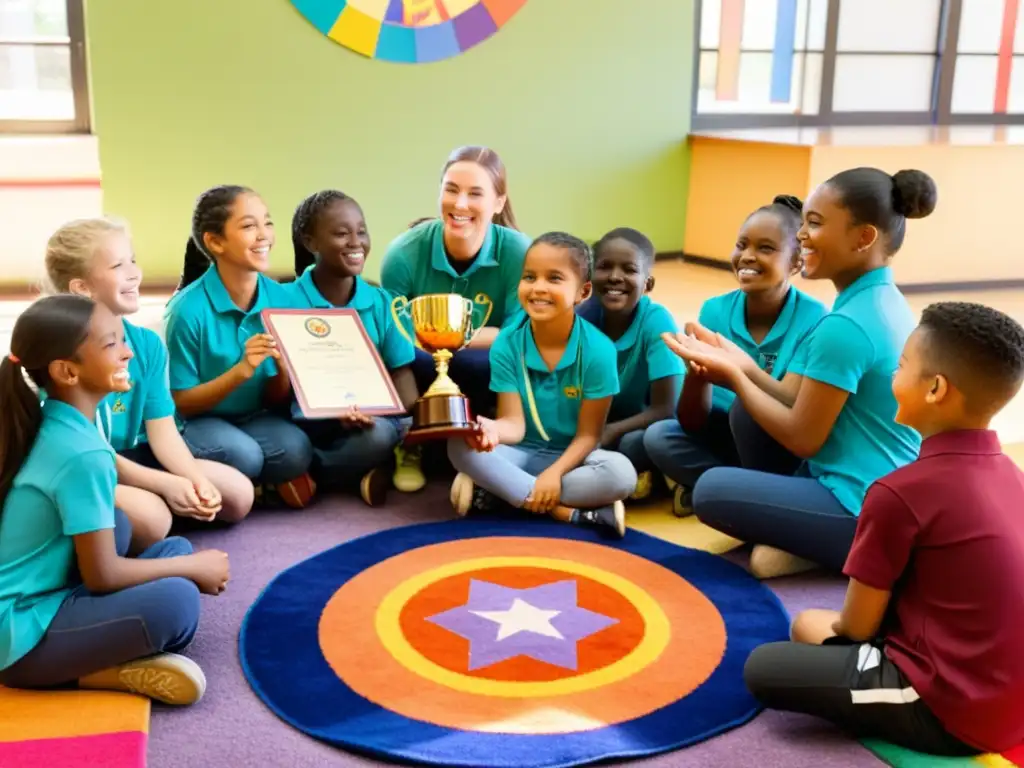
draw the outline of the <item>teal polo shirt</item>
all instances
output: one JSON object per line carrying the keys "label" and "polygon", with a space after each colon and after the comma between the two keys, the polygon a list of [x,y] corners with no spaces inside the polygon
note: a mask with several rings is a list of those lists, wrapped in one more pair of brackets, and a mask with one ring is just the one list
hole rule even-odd
{"label": "teal polo shirt", "polygon": [[[762,369],[770,372],[774,378],[781,380],[789,368],[795,352],[804,337],[816,323],[829,312],[822,302],[791,286],[781,311],[773,326],[759,345],[750,335],[746,321],[746,294],[740,289],[704,301],[699,316],[700,324],[732,341],[754,359]],[[714,409],[729,410],[735,398],[735,393],[723,387],[714,386],[712,401]]]}
{"label": "teal polo shirt", "polygon": [[517,320],[521,313],[518,297],[518,288],[530,239],[518,231],[491,223],[482,247],[470,266],[460,276],[451,265],[443,243],[443,222],[439,219],[422,223],[402,234],[389,245],[382,263],[381,284],[393,296],[402,296],[412,299],[420,295],[456,293],[475,302],[474,326],[482,324],[487,311],[486,302],[476,302],[477,294],[485,294],[494,305],[485,325],[491,327],[503,327]]}
{"label": "teal polo shirt", "polygon": [[335,307],[320,293],[313,279],[313,266],[309,266],[299,278],[286,287],[292,294],[292,301],[296,307],[319,309],[344,308],[356,310],[367,334],[379,352],[386,368],[392,371],[411,364],[415,356],[415,348],[403,334],[394,321],[391,311],[391,296],[383,289],[369,284],[359,276],[355,277],[355,288],[349,303],[343,307]]}
{"label": "teal polo shirt", "polygon": [[[650,404],[650,386],[653,381],[673,376],[683,377],[685,367],[682,360],[670,350],[661,338],[661,334],[678,332],[677,322],[668,310],[645,295],[641,297],[634,310],[632,322],[624,334],[613,342],[617,355],[617,367],[620,389],[613,401],[608,421],[618,421],[643,412]],[[594,323],[602,332],[605,327],[604,310],[597,298],[593,298],[580,307],[580,316]],[[678,399],[678,390],[672,400]]]}
{"label": "teal polo shirt", "polygon": [[[215,379],[237,364],[242,359],[245,342],[254,334],[266,332],[260,314],[266,308],[292,308],[292,295],[285,287],[264,275],[259,275],[254,306],[248,311],[241,310],[232,300],[214,264],[201,278],[174,296],[168,304],[165,315],[167,344],[169,356],[169,385],[172,392],[190,389]],[[226,417],[240,417],[250,415],[263,409],[265,384],[278,373],[275,362],[268,358],[257,369],[254,375],[213,408],[209,414]]]}
{"label": "teal polo shirt", "polygon": [[112,393],[99,405],[98,416],[101,428],[116,451],[130,450],[146,440],[145,422],[174,416],[175,408],[168,382],[168,355],[166,346],[156,333],[123,320],[125,342],[134,354],[128,365],[132,390],[124,393]]}
{"label": "teal polo shirt", "polygon": [[72,537],[115,527],[114,497],[117,480],[114,451],[95,425],[78,410],[60,400],[48,399],[42,406],[41,428],[5,499],[0,524],[0,670],[9,667],[38,645],[70,591],[68,580],[76,559]]}
{"label": "teal polo shirt", "polygon": [[916,317],[894,283],[891,268],[879,268],[862,276],[837,296],[832,311],[815,326],[798,349],[789,367],[790,372],[842,389],[850,394],[822,448],[807,464],[810,474],[830,490],[847,510],[858,516],[867,489],[875,480],[916,459],[920,446],[920,437],[916,431],[894,422],[897,406],[892,390],[892,382],[905,342],[916,325]]}
{"label": "teal polo shirt", "polygon": [[[497,393],[517,393],[521,398],[526,426],[523,447],[564,451],[576,435],[582,401],[618,395],[617,354],[614,344],[591,323],[576,316],[565,351],[554,370],[549,370],[535,345],[530,321],[524,316],[519,323],[505,328],[500,332],[490,350],[491,379],[490,388]],[[532,391],[536,412],[535,420],[527,391]],[[550,439],[546,441],[536,425],[537,418]]]}

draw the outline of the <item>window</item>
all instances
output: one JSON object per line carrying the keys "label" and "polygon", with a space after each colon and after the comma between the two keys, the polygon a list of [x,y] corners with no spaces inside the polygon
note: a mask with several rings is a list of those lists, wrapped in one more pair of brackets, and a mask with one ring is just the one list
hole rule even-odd
{"label": "window", "polygon": [[799,126],[891,125],[1024,122],[1024,0],[701,0],[697,5],[698,46],[693,118],[694,129]]}
{"label": "window", "polygon": [[89,131],[89,109],[82,0],[0,0],[0,132],[17,133],[84,133]]}

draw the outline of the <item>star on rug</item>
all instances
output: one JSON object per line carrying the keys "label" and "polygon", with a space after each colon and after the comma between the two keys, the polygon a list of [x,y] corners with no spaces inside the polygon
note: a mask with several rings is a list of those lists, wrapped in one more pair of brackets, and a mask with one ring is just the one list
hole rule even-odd
{"label": "star on rug", "polygon": [[577,642],[615,624],[618,620],[577,606],[577,583],[571,579],[530,588],[518,589],[474,579],[470,581],[469,597],[466,604],[431,616],[427,620],[470,641],[469,670],[476,670],[519,656],[527,656],[541,662],[571,670],[577,670]]}

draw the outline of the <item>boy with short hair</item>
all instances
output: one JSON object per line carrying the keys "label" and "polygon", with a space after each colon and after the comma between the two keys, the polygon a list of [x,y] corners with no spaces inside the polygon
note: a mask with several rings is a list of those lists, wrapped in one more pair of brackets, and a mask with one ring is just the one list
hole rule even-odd
{"label": "boy with short hair", "polygon": [[766,707],[819,715],[862,737],[877,737],[916,751],[947,755],[999,752],[1024,742],[1024,475],[1003,452],[989,422],[1018,392],[1024,379],[1024,328],[1008,316],[980,304],[950,302],[930,305],[907,343],[892,385],[899,408],[895,420],[920,432],[924,440],[919,459],[874,482],[866,495],[853,546],[844,570],[851,580],[842,611],[807,611],[796,617],[791,643],[771,643],[755,650],[744,669],[748,688]]}

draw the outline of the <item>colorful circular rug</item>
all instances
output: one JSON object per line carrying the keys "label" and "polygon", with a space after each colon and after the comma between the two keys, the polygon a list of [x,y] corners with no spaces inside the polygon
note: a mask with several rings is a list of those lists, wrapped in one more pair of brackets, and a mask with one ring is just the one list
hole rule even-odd
{"label": "colorful circular rug", "polygon": [[355,751],[400,760],[436,765],[547,768],[663,752],[699,741],[748,721],[758,709],[742,682],[742,666],[755,645],[787,638],[788,619],[775,595],[740,568],[720,558],[631,531],[623,541],[610,546],[585,530],[546,521],[462,520],[392,529],[343,544],[298,564],[278,575],[252,606],[241,628],[240,653],[243,669],[255,691],[280,718],[313,737]]}

